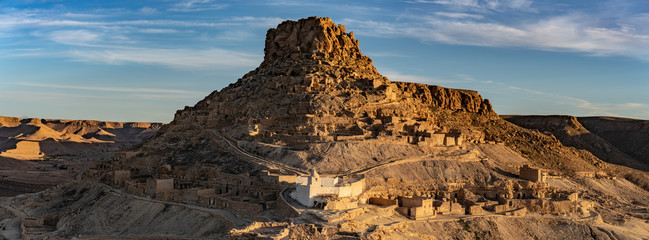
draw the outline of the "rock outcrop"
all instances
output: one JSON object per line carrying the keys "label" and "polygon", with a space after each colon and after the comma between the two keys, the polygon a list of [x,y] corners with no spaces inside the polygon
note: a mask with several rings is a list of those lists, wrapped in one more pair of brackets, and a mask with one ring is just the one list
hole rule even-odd
{"label": "rock outcrop", "polygon": [[[222,133],[233,140],[263,143],[287,147],[283,151],[289,149],[306,151],[277,154],[277,160],[299,168],[316,168],[327,167],[323,171],[343,171],[372,163],[377,158],[387,158],[422,153],[417,148],[418,142],[430,140],[432,135],[449,133],[464,134],[467,141],[480,141],[484,135],[480,129],[476,129],[463,121],[447,121],[448,116],[455,112],[464,113],[483,119],[497,117],[488,100],[484,99],[475,91],[454,89],[415,83],[393,82],[378,73],[370,58],[362,54],[353,33],[347,33],[344,26],[334,24],[329,18],[312,17],[296,21],[287,21],[268,31],[265,46],[265,57],[260,66],[220,91],[215,91],[193,106],[177,111],[173,121],[142,147],[142,153],[151,165],[164,164],[191,164],[194,160],[229,166],[223,170],[235,173],[251,166],[233,166],[237,162],[223,159],[234,159],[225,142],[217,143],[206,141],[214,138],[215,133]],[[347,143],[337,155],[328,157],[323,153],[318,156],[308,149],[340,149],[322,144],[340,144],[347,140],[368,140],[379,139],[385,143],[396,142],[400,144],[385,149],[398,149],[386,153],[367,144],[363,148]],[[187,146],[200,150],[187,153]],[[328,160],[345,162],[340,164],[336,162],[324,164]],[[376,155],[358,154],[358,152],[376,153]]]}
{"label": "rock outcrop", "polygon": [[475,91],[451,89],[423,84],[392,82],[378,73],[369,58],[361,53],[353,33],[346,33],[344,25],[336,25],[328,18],[312,17],[296,21],[287,21],[268,31],[266,42],[264,62],[256,69],[219,92],[215,91],[195,106],[178,112],[172,124],[182,124],[193,123],[217,129],[227,128],[229,134],[238,139],[254,139],[276,144],[316,142],[330,140],[335,136],[358,136],[375,137],[381,135],[399,136],[402,130],[391,127],[388,119],[393,117],[403,120],[416,120],[413,124],[431,126],[427,129],[421,129],[429,134],[441,129],[435,121],[436,110],[462,111],[487,115],[494,115],[491,105]]}

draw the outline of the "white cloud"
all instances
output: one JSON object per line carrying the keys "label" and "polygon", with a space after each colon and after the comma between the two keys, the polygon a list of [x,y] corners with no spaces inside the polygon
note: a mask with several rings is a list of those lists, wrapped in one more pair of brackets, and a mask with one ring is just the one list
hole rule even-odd
{"label": "white cloud", "polygon": [[[274,27],[286,19],[276,17],[258,17],[248,16],[224,18],[218,21],[189,21],[179,20],[157,19],[128,20],[112,21],[99,19],[91,21],[85,20],[78,20],[68,16],[75,13],[50,14],[46,15],[33,13],[26,11],[21,11],[17,10],[6,14],[0,14],[0,29],[40,29],[47,30],[53,27],[80,27],[104,29],[117,29],[121,27],[138,26],[161,26],[165,28],[174,27],[215,27],[219,28],[242,27],[250,28],[251,27],[258,27],[263,28]],[[107,17],[102,15],[83,14],[96,18]],[[151,11],[144,8],[144,11]]]}
{"label": "white cloud", "polygon": [[455,84],[476,83],[478,82],[488,84],[493,82],[490,81],[480,81],[469,75],[465,74],[455,74],[455,76],[451,78],[443,78],[445,79],[429,76],[413,75],[409,74],[405,74],[389,69],[385,69],[381,71],[383,75],[392,81],[403,82],[409,82],[429,84]]}
{"label": "white cloud", "polygon": [[21,57],[25,57],[42,56],[44,55],[43,50],[43,48],[20,48],[16,49],[8,50],[6,55],[10,56]]}
{"label": "white cloud", "polygon": [[85,13],[66,13],[61,16],[75,18],[93,18],[106,17],[103,15],[91,14]]}
{"label": "white cloud", "polygon": [[[579,98],[541,91],[506,85],[498,82],[497,85],[504,86],[508,89],[516,92],[528,94],[527,98],[531,100],[530,95],[533,95],[541,97],[541,101],[551,104],[567,106],[564,112],[531,113],[534,114],[565,114],[577,116],[624,116],[639,117],[641,118],[649,113],[649,104],[637,103],[627,102],[629,103],[607,103],[595,102]],[[552,109],[562,109],[559,107],[555,107]]]}
{"label": "white cloud", "polygon": [[51,32],[49,38],[54,41],[60,43],[72,45],[79,45],[84,44],[98,40],[100,38],[99,34],[87,31],[88,30],[61,30],[57,31]]}
{"label": "white cloud", "polygon": [[392,81],[421,83],[437,85],[440,84],[454,84],[456,88],[470,84],[475,89],[478,84],[485,84],[478,87],[488,92],[495,92],[508,95],[509,99],[513,96],[520,95],[524,96],[525,101],[532,101],[532,104],[541,104],[545,106],[553,106],[546,110],[539,110],[538,106],[528,108],[528,112],[517,110],[518,114],[565,114],[577,116],[616,116],[644,118],[649,114],[649,104],[628,102],[626,103],[607,103],[595,102],[580,98],[568,96],[510,85],[502,82],[497,82],[486,80],[477,79],[470,75],[464,74],[457,74],[452,78],[448,78],[441,79],[436,77],[405,74],[393,70],[383,71],[383,75],[387,77]]}
{"label": "white cloud", "polygon": [[419,1],[417,2],[424,3],[433,3],[441,5],[445,5],[457,7],[478,7],[478,1],[476,0],[438,0],[436,1]]}
{"label": "white cloud", "polygon": [[143,33],[160,34],[174,33],[178,33],[180,31],[173,29],[172,29],[154,28],[147,28],[143,29],[139,29],[138,31]]}
{"label": "white cloud", "polygon": [[412,58],[412,56],[402,53],[395,52],[391,51],[363,51],[364,55],[368,56],[371,58],[377,58],[381,57],[390,58]]}
{"label": "white cloud", "polygon": [[253,67],[259,64],[261,56],[214,48],[205,50],[185,49],[160,49],[138,48],[131,48],[129,49],[95,50],[75,50],[68,52],[69,57],[81,61],[101,62],[111,64],[117,64],[132,63],[162,65],[178,68],[189,69],[222,69],[236,67]]}
{"label": "white cloud", "polygon": [[85,86],[71,85],[50,84],[38,83],[34,83],[24,82],[22,83],[18,83],[19,85],[32,87],[53,88],[60,89],[83,90],[95,91],[116,92],[135,93],[158,94],[202,94],[202,92],[184,90],[172,89],[141,88],[130,88],[108,87]]}
{"label": "white cloud", "polygon": [[442,5],[452,10],[463,11],[470,11],[481,12],[494,11],[498,12],[511,10],[522,11],[534,11],[531,7],[533,2],[530,0],[435,0],[431,1],[423,0],[417,0],[412,3],[416,3],[433,4]]}
{"label": "white cloud", "polygon": [[403,74],[396,71],[386,70],[388,71],[382,71],[384,76],[388,78],[390,81],[403,82],[425,83],[430,83],[434,82],[434,79],[430,77],[419,76],[415,75]]}
{"label": "white cloud", "polygon": [[248,31],[232,30],[234,31],[226,31],[219,34],[219,35],[215,38],[219,40],[232,41],[239,41],[253,38],[254,34]]}
{"label": "white cloud", "polygon": [[158,13],[158,10],[154,8],[148,7],[143,7],[138,10],[140,13],[147,14],[153,14]]}
{"label": "white cloud", "polygon": [[148,100],[160,100],[181,99],[199,99],[210,93],[201,92],[203,93],[187,94],[138,94],[128,95],[131,97]]}
{"label": "white cloud", "polygon": [[343,19],[344,23],[357,29],[356,34],[378,37],[409,37],[427,41],[432,41],[450,44],[499,47],[520,47],[540,50],[581,52],[596,55],[613,55],[626,56],[649,61],[649,29],[640,23],[604,27],[595,25],[597,21],[591,17],[580,14],[573,14],[561,16],[553,16],[530,23],[516,24],[506,24],[494,22],[480,22],[473,20],[438,18],[429,16],[421,17],[414,21],[405,24],[370,21],[362,21],[351,19]]}
{"label": "white cloud", "polygon": [[464,18],[483,19],[484,17],[484,16],[476,14],[463,13],[459,12],[435,12],[434,14],[438,16],[461,19]]}
{"label": "white cloud", "polygon": [[169,11],[184,12],[191,12],[211,10],[218,10],[226,8],[229,5],[223,4],[215,3],[211,0],[185,0],[175,4],[172,8],[168,9]]}
{"label": "white cloud", "polygon": [[525,10],[530,9],[532,2],[531,0],[484,0],[485,4],[484,5],[488,7],[490,9],[496,10],[501,9],[512,9]]}
{"label": "white cloud", "polygon": [[275,17],[260,17],[245,16],[241,17],[233,17],[224,21],[224,23],[242,23],[246,25],[244,26],[253,26],[263,28],[273,28],[275,27],[282,22],[286,21],[286,19]]}

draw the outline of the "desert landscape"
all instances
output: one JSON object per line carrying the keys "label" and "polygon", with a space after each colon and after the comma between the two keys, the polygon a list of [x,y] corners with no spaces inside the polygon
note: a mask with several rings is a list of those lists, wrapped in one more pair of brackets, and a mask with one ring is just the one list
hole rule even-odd
{"label": "desert landscape", "polygon": [[59,184],[88,169],[94,161],[107,160],[111,159],[115,151],[121,148],[126,148],[138,144],[152,135],[163,125],[159,123],[140,123],[134,122],[128,123],[79,120],[57,120],[32,118],[24,119],[13,117],[0,117],[0,187],[0,196],[7,197],[24,193],[37,192]]}
{"label": "desert landscape", "polygon": [[177,111],[170,123],[117,122],[0,118],[0,190],[0,237],[10,239],[649,239],[649,121],[612,117],[497,115],[491,103],[476,91],[388,79],[375,68],[372,59],[362,53],[354,33],[325,17],[310,17],[297,20],[287,20],[266,32],[263,63],[226,87],[212,92],[194,105]]}

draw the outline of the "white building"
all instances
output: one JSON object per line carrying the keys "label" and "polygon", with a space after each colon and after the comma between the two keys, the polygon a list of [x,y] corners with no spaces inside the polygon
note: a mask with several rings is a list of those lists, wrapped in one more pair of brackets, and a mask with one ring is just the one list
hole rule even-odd
{"label": "white building", "polygon": [[353,198],[358,196],[364,191],[364,179],[342,179],[338,177],[320,177],[318,173],[314,170],[310,170],[310,176],[298,176],[296,180],[296,190],[290,194],[291,197],[299,202],[303,205],[309,207],[313,207],[315,204],[315,198],[324,195],[335,195],[338,197],[351,197]]}

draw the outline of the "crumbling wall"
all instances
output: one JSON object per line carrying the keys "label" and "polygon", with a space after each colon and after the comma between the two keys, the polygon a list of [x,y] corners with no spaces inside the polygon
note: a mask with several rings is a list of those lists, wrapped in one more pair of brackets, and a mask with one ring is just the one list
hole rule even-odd
{"label": "crumbling wall", "polygon": [[170,191],[174,189],[174,179],[147,179],[145,191],[145,195],[146,194],[152,195]]}
{"label": "crumbling wall", "polygon": [[534,168],[529,166],[530,165],[524,165],[524,166],[520,168],[520,172],[519,177],[522,179],[528,180],[534,182],[542,182],[544,181],[543,174],[542,170],[538,168]]}
{"label": "crumbling wall", "polygon": [[380,198],[374,197],[372,197],[368,199],[368,203],[371,204],[382,206],[388,206],[395,205],[397,204],[397,200],[391,199]]}

